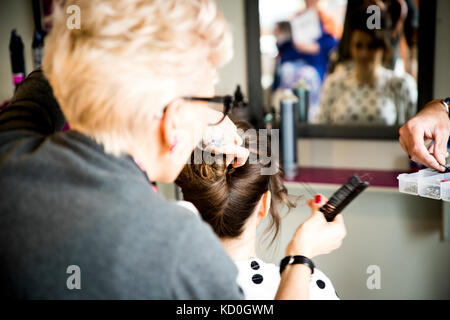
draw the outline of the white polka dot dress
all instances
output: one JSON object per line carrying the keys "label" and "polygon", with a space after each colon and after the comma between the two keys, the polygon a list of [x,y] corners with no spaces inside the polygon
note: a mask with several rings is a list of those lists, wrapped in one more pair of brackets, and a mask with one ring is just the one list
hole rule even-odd
{"label": "white polka dot dress", "polygon": [[[253,258],[248,260],[234,261],[238,269],[238,275],[237,282],[243,290],[246,300],[274,300],[280,281],[279,267],[273,264],[266,263],[260,259],[256,258]],[[311,277],[310,288],[310,300],[339,300],[333,285],[328,277],[323,272],[316,268],[315,269]]]}
{"label": "white polka dot dress", "polygon": [[417,86],[415,81],[410,75],[406,74],[399,76],[392,71],[386,68],[380,67],[379,74],[375,83],[371,85],[363,84],[359,84],[356,78],[355,68],[351,64],[349,65],[340,67],[326,78],[321,95],[321,100],[319,112],[316,122],[321,123],[339,125],[389,125],[404,124],[407,120],[415,115],[417,108]]}

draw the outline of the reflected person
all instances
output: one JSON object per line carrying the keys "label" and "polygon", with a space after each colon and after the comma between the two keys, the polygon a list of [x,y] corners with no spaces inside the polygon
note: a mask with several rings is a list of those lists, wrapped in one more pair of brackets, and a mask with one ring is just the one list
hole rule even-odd
{"label": "reflected person", "polygon": [[340,125],[392,125],[403,124],[416,113],[417,95],[417,86],[413,77],[406,73],[399,75],[383,66],[390,61],[391,49],[390,39],[387,31],[389,23],[387,18],[382,19],[382,29],[368,29],[366,23],[367,17],[365,8],[355,11],[351,18],[350,27],[350,50],[351,60],[338,65],[332,74],[326,78],[321,95],[320,108],[317,123]]}

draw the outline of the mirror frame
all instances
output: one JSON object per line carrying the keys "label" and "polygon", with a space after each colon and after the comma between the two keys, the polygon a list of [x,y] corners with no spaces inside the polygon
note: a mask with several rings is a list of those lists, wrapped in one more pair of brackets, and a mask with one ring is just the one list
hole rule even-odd
{"label": "mirror frame", "polygon": [[[256,126],[260,128],[264,128],[263,118],[264,114],[263,105],[263,90],[261,84],[261,64],[260,39],[259,0],[244,0],[246,35],[247,65],[248,79],[248,95],[250,110]],[[429,101],[434,100],[433,93],[436,23],[436,0],[422,1],[419,11],[418,52],[418,111]],[[397,140],[399,136],[398,131],[401,126],[339,126],[304,124],[298,124],[298,137],[307,138],[358,139],[391,140]]]}

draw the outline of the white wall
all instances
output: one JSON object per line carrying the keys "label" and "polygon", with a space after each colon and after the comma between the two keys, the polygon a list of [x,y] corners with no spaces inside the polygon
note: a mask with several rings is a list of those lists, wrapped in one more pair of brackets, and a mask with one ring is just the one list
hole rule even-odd
{"label": "white wall", "polygon": [[218,95],[233,94],[237,84],[241,85],[242,92],[246,95],[248,94],[247,81],[246,45],[245,27],[244,4],[243,0],[218,0],[217,3],[219,10],[223,13],[230,25],[233,35],[234,56],[230,63],[223,67],[219,72],[220,81],[216,87],[216,91]]}
{"label": "white wall", "polygon": [[450,22],[449,18],[450,10],[450,1],[438,0],[437,3],[436,36],[435,64],[434,77],[434,96],[438,98],[450,97],[450,40],[449,42]]}
{"label": "white wall", "polygon": [[[395,189],[391,190],[373,190],[369,188],[344,210],[343,214],[347,230],[347,236],[340,248],[330,254],[317,257],[312,260],[331,279],[341,299],[450,299],[450,242],[441,242],[441,202],[398,193]],[[266,260],[278,264],[284,253],[284,249],[299,224],[310,216],[310,210],[304,201],[300,201],[297,208],[289,213],[283,220],[279,244],[275,251],[266,251],[263,246],[258,251],[258,255]],[[378,266],[380,270],[381,288],[370,290],[366,283],[369,276],[367,268],[373,265]],[[312,185],[314,189],[328,197],[335,191],[336,186]],[[300,184],[289,184],[288,189],[291,194],[309,196]]]}
{"label": "white wall", "polygon": [[298,158],[301,165],[307,167],[344,168],[365,169],[382,170],[407,171],[410,169],[409,157],[404,153],[397,141],[358,140],[326,139],[298,139]]}

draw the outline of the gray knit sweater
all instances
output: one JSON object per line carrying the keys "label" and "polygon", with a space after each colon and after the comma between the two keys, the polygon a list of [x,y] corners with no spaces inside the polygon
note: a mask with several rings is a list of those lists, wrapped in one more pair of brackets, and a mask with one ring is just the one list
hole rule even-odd
{"label": "gray knit sweater", "polygon": [[31,74],[20,86],[9,106],[0,115],[0,296],[24,299],[242,299],[242,294],[236,282],[237,270],[209,226],[183,208],[166,201],[153,191],[147,178],[130,157],[115,157],[105,153],[101,145],[77,131],[60,132],[64,119],[48,83],[39,70]]}

